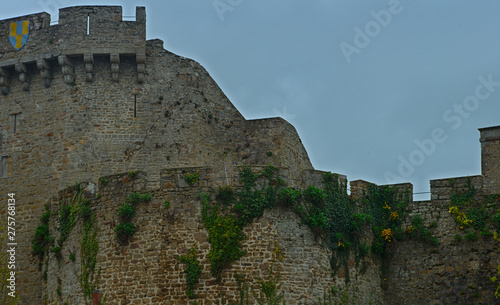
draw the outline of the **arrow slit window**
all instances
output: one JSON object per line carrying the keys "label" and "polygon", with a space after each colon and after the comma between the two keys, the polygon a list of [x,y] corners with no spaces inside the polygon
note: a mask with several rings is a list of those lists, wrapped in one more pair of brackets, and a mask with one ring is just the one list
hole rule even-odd
{"label": "arrow slit window", "polygon": [[13,122],[13,133],[17,133],[19,123],[20,115],[22,113],[18,112],[20,113],[16,113],[12,114]]}
{"label": "arrow slit window", "polygon": [[8,171],[8,156],[2,156],[0,160],[0,178],[2,178],[7,177]]}

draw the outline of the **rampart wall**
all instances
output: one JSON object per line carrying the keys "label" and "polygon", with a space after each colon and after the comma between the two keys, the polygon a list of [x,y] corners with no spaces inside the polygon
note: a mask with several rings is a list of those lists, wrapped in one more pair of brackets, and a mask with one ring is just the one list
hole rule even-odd
{"label": "rampart wall", "polygon": [[[163,42],[159,40],[145,41],[145,8],[137,7],[135,21],[123,21],[121,6],[84,6],[60,9],[59,24],[50,25],[50,15],[42,13],[19,17],[0,21],[0,150],[1,165],[0,194],[16,193],[19,241],[18,256],[19,293],[23,302],[34,304],[40,299],[41,289],[38,284],[41,278],[37,263],[30,253],[30,240],[45,203],[53,194],[78,180],[97,184],[98,177],[136,170],[148,172],[147,190],[160,187],[160,169],[199,166],[212,166],[217,177],[224,177],[238,165],[284,164],[289,166],[291,184],[302,179],[305,171],[313,169],[306,152],[293,126],[281,119],[261,120],[262,124],[244,119],[203,67],[194,61],[171,53],[163,49]],[[8,30],[11,23],[24,20],[30,21],[29,37],[23,48],[15,50],[8,40]],[[283,142],[294,148],[293,155],[286,155]]]}
{"label": "rampart wall", "polygon": [[[224,270],[219,284],[210,273],[210,262],[207,256],[210,246],[206,229],[201,220],[201,205],[197,193],[204,192],[213,195],[218,179],[213,168],[196,167],[190,168],[163,170],[161,174],[161,188],[151,191],[153,201],[139,204],[133,220],[137,229],[136,233],[127,244],[120,244],[116,239],[114,230],[119,221],[117,214],[118,208],[131,192],[146,192],[147,173],[140,172],[132,179],[128,173],[104,177],[106,184],[86,188],[94,190],[94,195],[88,194],[92,199],[92,211],[96,216],[96,225],[99,229],[99,250],[96,269],[101,268],[99,288],[106,297],[107,304],[190,304],[196,301],[200,304],[213,304],[235,302],[241,298],[235,275],[243,275],[257,292],[259,279],[269,279],[269,272],[273,267],[273,276],[280,276],[279,283],[287,304],[317,304],[333,286],[343,287],[332,299],[338,301],[343,297],[361,304],[380,303],[382,298],[377,264],[367,257],[368,267],[362,272],[352,256],[349,260],[349,270],[341,269],[339,277],[332,277],[330,264],[331,253],[291,209],[281,206],[266,211],[263,216],[246,226],[244,230],[246,237],[243,243],[246,254]],[[62,248],[61,258],[50,252],[50,258],[44,262],[43,270],[47,270],[47,280],[43,282],[43,295],[48,301],[67,300],[72,304],[83,304],[84,300],[78,278],[81,262],[81,252],[82,224],[80,219]],[[185,254],[194,244],[198,250],[197,255],[203,270],[195,290],[195,298],[189,299],[186,294],[186,282],[185,265],[179,261],[178,257]],[[50,229],[55,238],[59,238],[57,214],[70,196],[70,189],[61,192],[49,202],[52,215]],[[188,172],[199,172],[199,181],[191,186],[183,179]],[[287,181],[288,169],[279,169],[279,176]],[[241,186],[240,180],[235,180],[233,185],[237,188]],[[71,253],[76,253],[76,258],[73,262],[69,258]],[[265,167],[253,167],[254,172],[259,172]],[[350,272],[350,282],[346,283],[346,272]],[[168,201],[170,205],[167,209],[163,201]],[[59,287],[61,294],[56,293]]]}
{"label": "rampart wall", "polygon": [[[163,41],[145,39],[145,8],[137,7],[135,21],[123,21],[121,8],[113,6],[86,6],[61,9],[59,24],[50,26],[50,15],[41,13],[0,21],[0,194],[15,193],[17,205],[17,268],[19,293],[22,304],[39,304],[43,296],[54,297],[54,287],[61,286],[63,296],[81,298],[75,274],[79,262],[50,260],[46,285],[36,257],[31,256],[30,242],[47,200],[76,181],[85,181],[103,196],[91,200],[100,222],[102,247],[98,260],[102,267],[102,287],[114,301],[121,303],[176,300],[183,305],[186,301],[181,265],[174,258],[198,241],[206,268],[208,246],[204,230],[200,223],[200,210],[194,188],[187,186],[180,177],[179,170],[197,167],[203,175],[198,187],[211,192],[217,186],[237,183],[238,167],[242,165],[260,166],[271,164],[279,167],[291,187],[304,187],[320,184],[322,172],[314,170],[295,128],[283,119],[277,118],[246,121],[202,66],[194,61],[163,50]],[[231,265],[231,271],[240,271],[253,277],[264,276],[272,257],[274,241],[278,241],[285,254],[284,262],[276,263],[276,270],[281,272],[287,298],[299,304],[313,304],[324,290],[334,286],[345,287],[348,295],[362,303],[413,304],[494,303],[494,284],[488,281],[499,262],[496,242],[491,238],[457,242],[454,235],[461,232],[448,211],[451,194],[468,179],[456,178],[452,187],[449,179],[431,181],[432,201],[411,203],[412,214],[421,214],[427,224],[437,223],[432,230],[442,243],[436,248],[410,240],[391,244],[394,256],[386,280],[380,278],[380,262],[370,255],[367,273],[360,274],[353,259],[349,260],[349,270],[340,269],[334,278],[328,268],[330,253],[316,241],[312,234],[293,212],[279,209],[269,211],[246,229],[248,255]],[[481,129],[482,175],[471,179],[480,197],[500,193],[500,130],[498,126]],[[137,222],[139,229],[131,244],[117,249],[113,229],[116,224],[116,207],[131,190],[152,192],[154,201],[139,206]],[[200,293],[206,304],[219,298],[222,290],[233,300],[237,290],[232,272],[225,273],[223,285],[215,284],[205,272],[201,279]],[[17,52],[10,44],[7,34],[10,23],[23,20],[30,21],[30,35],[25,46]],[[362,198],[366,182],[351,182],[352,197]],[[62,257],[78,249],[78,225]],[[125,173],[137,170],[141,173],[136,180],[130,181]],[[109,177],[110,186],[99,188],[99,177]],[[52,200],[51,208],[57,213],[62,196]],[[168,211],[160,204],[166,199],[173,203]],[[131,271],[130,262],[138,265],[142,271]],[[351,278],[351,284],[344,286],[347,278]],[[137,285],[137,278],[147,278]]]}
{"label": "rampart wall", "polygon": [[[500,263],[499,243],[493,239],[492,235],[497,229],[491,222],[486,225],[489,235],[484,235],[470,227],[462,227],[455,219],[456,215],[449,212],[452,205],[451,198],[468,191],[471,186],[475,191],[474,199],[469,204],[483,202],[483,206],[495,211],[500,203],[500,197],[489,188],[485,188],[483,176],[474,176],[470,177],[458,177],[445,179],[431,180],[431,201],[411,201],[405,227],[412,226],[410,220],[417,215],[421,216],[424,224],[439,241],[438,246],[412,239],[399,241],[395,240],[389,245],[388,258],[389,264],[384,275],[383,285],[384,293],[383,304],[500,304],[500,300],[495,298],[496,284],[490,280],[497,274],[497,267]],[[352,181],[351,186],[351,193],[358,198],[363,199],[363,193],[368,187],[369,183],[364,181]],[[402,184],[395,187],[408,187],[408,184]],[[467,234],[475,237],[468,240]],[[468,203],[461,209],[466,209]]]}

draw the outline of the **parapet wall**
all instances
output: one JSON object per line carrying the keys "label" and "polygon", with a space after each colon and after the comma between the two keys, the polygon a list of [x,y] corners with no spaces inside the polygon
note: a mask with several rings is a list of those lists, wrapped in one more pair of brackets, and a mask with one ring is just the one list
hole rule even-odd
{"label": "parapet wall", "polygon": [[[242,165],[288,164],[290,183],[301,183],[303,175],[309,175],[313,169],[303,145],[293,127],[283,120],[273,119],[261,125],[246,120],[228,99],[209,74],[199,63],[166,51],[159,40],[145,41],[145,8],[137,7],[136,21],[123,21],[121,7],[85,7],[61,8],[59,24],[50,25],[50,15],[42,13],[0,21],[0,190],[1,194],[16,193],[18,224],[18,278],[21,301],[28,304],[36,304],[41,296],[40,282],[42,278],[36,259],[31,255],[30,242],[46,201],[56,192],[80,180],[96,184],[99,177],[136,170],[148,172],[146,188],[153,190],[160,188],[161,168],[213,167],[214,177],[225,177]],[[16,52],[6,35],[11,22],[30,20],[30,34],[25,46]],[[294,147],[293,155],[283,151],[285,141]]]}
{"label": "parapet wall", "polygon": [[[122,15],[122,6],[77,6],[60,9],[58,24],[50,25],[50,15],[46,13],[39,13],[10,19],[0,20],[0,38],[2,42],[0,46],[0,62],[16,59],[20,60],[31,57],[42,56],[46,53],[58,52],[63,55],[104,54],[145,54],[146,28],[146,22],[145,7],[136,7],[136,21],[124,21]],[[9,44],[9,27],[11,22],[28,20],[30,24],[28,40],[23,48],[18,51]]]}
{"label": "parapet wall", "polygon": [[[202,305],[235,303],[240,296],[236,275],[242,275],[258,291],[258,279],[268,280],[271,267],[275,276],[280,276],[280,291],[284,292],[286,303],[292,305],[315,304],[327,294],[337,302],[346,297],[360,304],[379,304],[382,298],[377,264],[367,257],[368,266],[361,273],[353,258],[349,259],[350,271],[343,270],[338,277],[332,277],[330,264],[331,253],[291,209],[279,206],[265,212],[263,216],[255,220],[244,228],[245,239],[242,244],[246,254],[223,271],[220,283],[216,282],[210,271],[208,234],[201,220],[201,206],[198,194],[202,192],[212,195],[218,180],[212,167],[162,169],[160,189],[150,190],[152,201],[138,204],[133,221],[138,230],[128,243],[123,245],[117,242],[114,229],[119,222],[116,210],[131,192],[145,192],[148,178],[146,172],[138,172],[132,177],[127,173],[104,177],[98,185],[82,183],[86,190],[95,190],[87,194],[91,197],[92,212],[96,217],[96,225],[99,229],[99,249],[96,268],[101,268],[99,288],[106,296],[107,304],[139,303],[162,304],[188,304],[195,301]],[[81,253],[82,224],[79,220],[62,248],[61,258],[57,259],[55,253],[49,253],[49,259],[44,262],[42,270],[47,270],[46,281],[41,281],[44,298],[49,301],[68,300],[70,304],[84,304],[78,278],[81,262]],[[195,298],[190,300],[186,294],[186,282],[185,265],[180,262],[178,257],[185,254],[194,244],[198,250],[197,255],[203,270],[195,290]],[[57,240],[59,236],[57,216],[66,198],[71,198],[67,188],[49,202],[53,216],[50,223],[50,231]],[[199,173],[198,181],[191,187],[184,179],[186,173]],[[286,181],[288,177],[287,169],[280,168],[278,175]],[[335,286],[344,288],[333,296],[330,289]],[[351,272],[351,282],[346,282],[346,272]],[[260,172],[263,167],[251,167],[254,172]],[[164,201],[170,202],[169,208],[165,207]],[[75,254],[74,261],[69,258],[71,253]],[[61,296],[56,291],[58,286]]]}
{"label": "parapet wall", "polygon": [[[62,70],[65,82],[70,84],[75,82],[75,65],[77,60],[83,60],[85,65],[85,80],[91,83],[94,79],[94,65],[98,56],[105,56],[109,58],[112,80],[119,81],[120,63],[127,56],[132,56],[136,63],[136,76],[139,83],[144,81],[146,53],[145,45],[146,37],[146,24],[145,7],[136,7],[136,21],[122,21],[122,8],[118,6],[79,6],[60,9],[59,24],[50,25],[50,15],[43,13],[34,14],[0,21],[0,87],[2,94],[7,95],[11,90],[11,83],[15,77],[23,83],[23,90],[29,91],[32,80],[35,74],[41,74],[44,80],[45,87],[50,87],[53,78],[52,74],[58,70]],[[25,44],[20,50],[16,50],[9,42],[9,29],[12,23],[20,21],[29,21],[28,39]]]}
{"label": "parapet wall", "polygon": [[[384,304],[418,305],[423,304],[500,304],[500,300],[495,297],[496,285],[489,279],[497,274],[497,267],[500,263],[500,254],[497,243],[492,236],[480,234],[471,228],[461,227],[455,219],[456,215],[450,213],[451,201],[453,197],[457,198],[460,194],[473,190],[474,198],[470,199],[475,202],[489,202],[485,206],[491,209],[491,213],[495,213],[500,204],[499,198],[490,187],[485,187],[485,176],[474,176],[432,180],[430,181],[431,191],[431,201],[412,201],[408,208],[408,214],[404,227],[412,226],[411,219],[419,214],[423,221],[423,225],[430,228],[430,232],[440,241],[438,247],[418,240],[393,241],[389,247],[389,264],[384,283]],[[351,182],[351,196],[360,200],[370,183],[359,180]],[[392,185],[400,191],[412,189],[412,184]],[[490,233],[498,229],[488,222],[486,226]],[[463,213],[468,207],[461,207]]]}
{"label": "parapet wall", "polygon": [[[425,225],[431,227],[432,232],[440,242],[439,246],[433,246],[417,241],[400,243],[394,246],[394,254],[388,276],[388,288],[385,295],[386,304],[500,304],[499,300],[495,296],[496,285],[489,279],[496,275],[496,269],[500,262],[498,243],[493,237],[481,234],[474,229],[461,228],[450,211],[452,196],[473,187],[476,191],[475,202],[488,198],[485,194],[491,194],[491,190],[483,188],[483,177],[479,176],[435,180],[431,181],[432,201],[412,202],[409,218],[415,215],[421,215]],[[489,202],[488,207],[500,207],[499,199]],[[497,229],[487,222],[487,228],[491,233]]]}
{"label": "parapet wall", "polygon": [[480,129],[481,135],[480,139],[481,145],[481,161],[482,175],[484,178],[484,187],[487,192],[492,193],[500,193],[500,125],[495,127],[482,128]]}
{"label": "parapet wall", "polygon": [[[51,279],[43,289],[39,284],[43,277],[36,258],[31,255],[30,242],[46,202],[56,192],[77,181],[88,181],[89,186],[97,187],[99,177],[105,176],[114,182],[102,190],[102,197],[93,199],[94,207],[102,221],[105,256],[98,258],[109,271],[103,278],[103,286],[113,292],[115,298],[123,303],[130,302],[128,289],[138,272],[131,274],[129,261],[136,263],[152,279],[150,293],[158,302],[184,294],[181,270],[172,257],[186,251],[196,239],[203,247],[205,263],[208,246],[199,223],[199,206],[194,192],[181,177],[181,170],[201,170],[200,188],[207,188],[236,183],[238,168],[243,165],[260,166],[271,164],[280,167],[280,173],[293,188],[321,184],[321,172],[314,169],[294,127],[281,118],[246,121],[202,66],[194,61],[165,51],[160,40],[145,41],[145,8],[137,7],[135,21],[123,21],[121,6],[84,6],[61,9],[59,24],[51,25],[49,14],[41,13],[0,21],[0,189],[1,194],[16,193],[17,212],[19,294],[23,303],[36,305],[43,293],[52,296],[57,285],[57,274],[63,271],[65,283],[76,283],[74,263],[67,271],[53,262]],[[430,299],[458,302],[463,295],[469,296],[467,286],[481,287],[478,300],[494,301],[491,296],[492,285],[480,280],[479,273],[497,265],[495,242],[476,247],[464,243],[456,246],[456,255],[447,248],[438,251],[409,242],[396,248],[392,281],[387,292],[387,304],[401,299],[410,304],[422,304]],[[302,304],[304,296],[318,299],[322,289],[334,284],[324,271],[328,255],[316,242],[306,227],[289,211],[269,211],[249,229],[249,257],[234,267],[249,271],[261,268],[254,276],[263,275],[262,258],[269,260],[274,237],[284,241],[290,259],[283,268],[289,290],[286,296]],[[135,242],[124,252],[114,252],[113,228],[116,223],[116,206],[130,190],[150,190],[156,201],[138,208],[144,217],[139,219],[141,228],[155,228],[150,231],[139,231]],[[422,214],[426,223],[431,223],[440,215],[435,231],[443,240],[443,248],[457,230],[447,210],[451,189],[448,179],[432,181],[433,202],[412,203],[412,212]],[[498,127],[481,129],[482,175],[471,179],[481,195],[499,193],[500,136]],[[30,35],[24,47],[17,51],[9,44],[8,29],[12,21],[30,21]],[[372,271],[358,281],[376,300],[380,300],[380,282],[374,261]],[[235,295],[235,278],[228,278],[229,288],[216,285],[205,276],[202,290],[210,301],[216,298],[214,293],[227,288],[228,295]],[[457,278],[472,277],[479,285],[442,277],[442,268]],[[139,179],[131,184],[125,175],[113,177],[114,174],[139,170]],[[173,210],[157,212],[163,200],[173,200]],[[359,182],[358,191],[351,181],[352,197],[359,197],[366,182]],[[63,287],[64,295],[79,295],[76,286]],[[466,272],[457,267],[462,256],[470,264]],[[56,214],[60,203],[57,197],[53,202]],[[454,258],[448,269],[446,256]],[[468,180],[454,179],[456,186]],[[368,302],[357,290],[358,299]],[[411,189],[411,185],[402,184],[401,189]],[[165,280],[164,270],[172,271]],[[346,182],[347,178],[339,174],[340,181]],[[419,291],[413,298],[408,291]],[[114,261],[107,261],[106,256],[114,256]],[[148,285],[135,288],[137,293]],[[439,287],[439,295],[434,292],[433,287]],[[163,239],[165,244],[151,243]],[[308,255],[304,264],[303,250]],[[409,252],[419,257],[414,261]]]}

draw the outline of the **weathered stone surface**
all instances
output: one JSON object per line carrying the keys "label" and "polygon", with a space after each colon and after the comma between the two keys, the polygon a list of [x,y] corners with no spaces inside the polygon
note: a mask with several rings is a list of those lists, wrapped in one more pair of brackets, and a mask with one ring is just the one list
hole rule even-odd
{"label": "weathered stone surface", "polygon": [[[277,241],[284,252],[284,259],[274,266],[282,275],[284,291],[289,304],[314,304],[326,288],[341,287],[357,304],[407,304],[498,303],[493,297],[494,285],[489,279],[499,262],[497,244],[490,239],[457,243],[452,238],[459,231],[448,211],[453,188],[449,179],[431,180],[432,201],[411,204],[411,215],[421,214],[426,224],[437,222],[433,232],[442,241],[438,249],[410,240],[393,246],[394,256],[386,279],[380,279],[380,262],[374,257],[366,257],[366,269],[362,273],[350,257],[348,270],[342,268],[332,277],[329,253],[291,211],[276,209],[268,212],[245,229],[247,254],[224,272],[222,283],[216,283],[209,273],[207,233],[200,222],[200,207],[195,189],[210,193],[220,185],[241,186],[237,176],[240,166],[249,165],[259,172],[269,163],[279,167],[279,175],[288,181],[289,186],[302,187],[321,184],[321,172],[314,169],[294,127],[281,118],[245,120],[206,71],[197,62],[165,51],[161,40],[145,40],[145,8],[136,8],[136,21],[123,21],[121,6],[84,6],[60,9],[59,24],[50,25],[50,14],[40,13],[0,21],[0,155],[7,165],[3,165],[6,177],[0,177],[0,194],[16,193],[16,221],[18,290],[22,304],[41,304],[43,297],[56,298],[56,288],[61,285],[61,295],[72,298],[70,304],[82,304],[82,296],[78,276],[80,260],[79,241],[81,223],[77,224],[62,251],[63,260],[59,264],[51,252],[46,283],[36,257],[31,256],[30,241],[47,202],[56,216],[62,199],[71,195],[57,192],[78,181],[87,181],[85,185],[93,195],[92,206],[98,217],[101,241],[98,263],[102,268],[101,288],[107,292],[109,304],[188,304],[183,268],[176,258],[198,242],[204,270],[197,293],[200,305],[220,302],[224,292],[226,300],[235,300],[237,291],[234,272],[242,272],[252,278],[264,277],[272,261],[274,245]],[[500,141],[499,126],[481,129],[482,175],[472,177],[472,183],[483,195],[500,193]],[[129,245],[117,247],[113,231],[117,224],[117,206],[132,191],[152,191],[154,202],[139,204],[137,222],[138,231]],[[13,49],[7,37],[10,22],[30,20],[30,39],[20,51]],[[361,198],[368,181],[351,182],[352,199]],[[199,172],[200,180],[190,187],[184,179],[185,172]],[[464,187],[467,178],[453,178],[454,187]],[[50,223],[52,231],[59,232],[54,218]],[[110,180],[109,185],[98,184],[101,177]],[[76,253],[76,262],[67,260],[70,253]],[[164,201],[170,201],[170,209],[164,209]],[[408,184],[400,184],[398,188],[413,188]],[[340,181],[347,182],[347,177],[339,175]],[[352,209],[360,209],[362,204],[358,203]],[[128,174],[138,170],[137,176]]]}
{"label": "weathered stone surface", "polygon": [[[203,67],[191,60],[171,53],[163,49],[163,42],[157,40],[145,41],[145,8],[137,7],[135,21],[122,21],[122,8],[117,6],[84,6],[60,9],[59,24],[50,25],[50,16],[44,12],[0,21],[0,86],[4,95],[0,96],[0,155],[8,158],[8,176],[0,179],[0,193],[16,192],[18,206],[19,282],[28,283],[18,290],[24,303],[35,304],[41,297],[41,276],[36,259],[30,255],[30,242],[46,201],[59,190],[78,181],[87,181],[97,184],[99,177],[136,170],[148,171],[148,179],[143,186],[150,189],[160,188],[161,169],[201,166],[213,166],[212,179],[205,180],[203,187],[226,184],[234,180],[239,166],[275,164],[288,167],[291,185],[299,185],[302,181],[303,170],[313,170],[306,152],[293,126],[279,118],[246,121],[232,104]],[[10,22],[30,20],[30,36],[25,46],[18,52],[10,44],[7,35]],[[182,178],[161,184],[166,188],[188,186]],[[91,23],[87,36],[87,18]]]}
{"label": "weathered stone surface", "polygon": [[[148,178],[145,172],[140,172],[132,179],[127,173],[106,177],[106,185],[101,184],[98,190],[100,197],[91,197],[92,210],[96,217],[100,235],[97,268],[101,268],[100,287],[111,304],[118,304],[116,300],[126,300],[132,304],[190,304],[186,291],[185,266],[177,259],[195,244],[203,271],[195,290],[196,296],[194,300],[201,304],[216,304],[223,299],[235,303],[239,296],[236,274],[242,274],[256,288],[258,278],[267,279],[271,266],[275,275],[279,274],[283,292],[288,304],[315,304],[331,287],[341,287],[351,299],[361,304],[381,304],[382,298],[378,264],[369,256],[362,260],[367,264],[364,273],[360,272],[361,265],[355,264],[354,257],[349,258],[349,271],[343,270],[333,277],[330,265],[331,252],[316,239],[311,231],[290,208],[279,207],[266,211],[263,216],[244,228],[245,240],[243,244],[246,254],[223,271],[221,283],[216,282],[210,273],[210,262],[207,256],[210,249],[205,228],[201,225],[201,205],[197,196],[200,188],[193,186],[151,190],[152,202],[138,204],[133,221],[138,230],[127,244],[120,244],[116,239],[114,229],[119,222],[117,210],[127,195]],[[42,282],[43,297],[57,299],[54,289],[60,280],[64,299],[67,295],[74,304],[84,304],[82,293],[76,275],[79,271],[81,258],[80,243],[82,223],[80,219],[65,243],[60,262],[51,253],[46,282]],[[197,167],[165,171],[162,179],[170,179],[184,172],[200,171],[200,184],[211,178],[212,168]],[[71,193],[64,189],[50,203],[52,215],[58,215],[63,202]],[[55,238],[59,238],[57,216],[52,216],[50,229]],[[73,263],[68,258],[71,250],[77,255]],[[205,192],[214,195],[214,188],[205,188]],[[171,203],[168,209],[162,203],[166,200]],[[351,276],[348,283],[346,271]],[[254,166],[256,172],[262,169]],[[147,191],[143,186],[140,191]],[[339,300],[340,294],[334,299]]]}

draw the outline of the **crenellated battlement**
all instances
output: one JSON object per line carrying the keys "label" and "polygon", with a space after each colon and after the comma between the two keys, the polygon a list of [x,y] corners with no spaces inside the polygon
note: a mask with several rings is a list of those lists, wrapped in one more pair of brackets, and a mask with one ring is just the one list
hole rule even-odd
{"label": "crenellated battlement", "polygon": [[[277,168],[275,175],[284,180],[289,188],[305,190],[310,186],[324,187],[324,171],[315,170],[294,126],[280,118],[246,120],[200,64],[165,50],[160,40],[146,41],[146,16],[144,7],[137,7],[135,21],[125,21],[120,6],[77,6],[60,9],[59,20],[51,26],[51,16],[44,12],[0,21],[0,126],[0,194],[15,194],[16,210],[17,292],[23,304],[37,304],[67,298],[73,304],[81,304],[78,271],[80,267],[82,221],[74,230],[56,263],[56,238],[44,251],[51,261],[43,264],[32,253],[31,241],[48,203],[52,208],[51,237],[61,233],[60,212],[70,195],[67,186],[78,181],[90,193],[91,207],[100,230],[99,261],[102,267],[101,286],[112,301],[138,302],[187,304],[188,299],[182,282],[185,278],[177,258],[197,243],[202,254],[204,272],[196,292],[207,297],[200,304],[219,303],[221,288],[209,275],[207,228],[201,223],[202,207],[197,196],[200,190],[215,196],[219,187],[243,188],[240,173],[242,166],[260,175],[269,164]],[[423,247],[419,240],[399,241],[390,244],[396,252],[389,269],[393,274],[383,284],[378,262],[367,255],[358,264],[357,255],[346,260],[332,278],[332,252],[324,247],[292,209],[278,206],[244,228],[248,241],[245,257],[231,265],[231,270],[262,277],[281,247],[284,251],[284,262],[276,262],[288,291],[286,297],[290,304],[314,304],[325,291],[353,279],[357,303],[382,303],[384,297],[393,302],[412,299],[416,293],[420,301],[407,304],[425,304],[438,287],[451,305],[462,299],[462,292],[450,299],[448,289],[472,291],[468,281],[455,279],[481,279],[487,270],[496,270],[497,255],[491,257],[494,266],[475,257],[484,253],[496,253],[496,245],[485,240],[482,250],[475,251],[467,244],[457,246],[453,236],[459,230],[449,210],[450,196],[472,185],[479,196],[485,195],[497,200],[495,210],[500,204],[500,126],[481,129],[482,175],[473,177],[431,180],[432,201],[409,202],[408,216],[419,215],[443,242],[441,249]],[[114,228],[119,224],[117,210],[131,192],[150,192],[153,200],[138,204],[135,219],[138,231],[129,245],[116,245]],[[351,181],[351,197],[361,199],[370,182]],[[236,282],[231,272],[223,273],[224,290],[236,296]],[[148,271],[140,276],[145,282],[135,288],[126,283],[139,276],[129,272],[132,259],[136,269]],[[414,192],[411,183],[392,185],[405,195]],[[479,283],[489,301],[494,296],[490,283]],[[485,262],[483,267],[470,265],[467,273],[463,273],[464,262],[481,262]],[[347,176],[335,174],[343,188],[347,183]],[[435,280],[444,274],[445,267],[449,283]],[[265,185],[265,178],[257,177],[257,186]],[[366,202],[360,201],[352,208],[360,210]],[[358,231],[353,234],[362,238],[365,234]],[[255,207],[265,202],[255,199]],[[350,270],[360,270],[360,278]],[[337,213],[337,207],[327,213]],[[262,265],[261,273],[254,273]]]}
{"label": "crenellated battlement", "polygon": [[[441,179],[430,180],[431,199],[433,203],[438,206],[446,206],[449,204],[451,195],[455,188],[462,188],[469,183],[482,195],[487,195],[498,194],[500,190],[500,126],[491,126],[493,127],[480,128],[482,174],[480,175],[465,177],[456,177]],[[371,183],[363,180],[350,181],[351,193],[354,197],[361,198],[363,191],[367,189]],[[409,183],[391,185],[401,190],[405,187],[413,193],[413,185]]]}
{"label": "crenellated battlement", "polygon": [[[51,16],[46,13],[39,13],[0,21],[0,90],[4,95],[9,94],[13,78],[21,80],[24,91],[29,91],[33,75],[39,73],[44,80],[45,87],[50,87],[54,71],[62,71],[65,83],[73,83],[75,79],[75,62],[83,59],[85,71],[85,81],[90,82],[94,81],[94,65],[97,56],[105,56],[109,61],[113,81],[119,81],[120,63],[124,56],[135,58],[136,64],[137,81],[141,84],[144,80],[146,53],[146,16],[144,7],[136,7],[136,21],[123,21],[122,6],[79,6],[60,9],[58,24],[51,25]],[[13,24],[21,21],[29,21],[29,28],[27,40],[19,50],[10,43],[9,36],[13,36],[10,30]]]}

